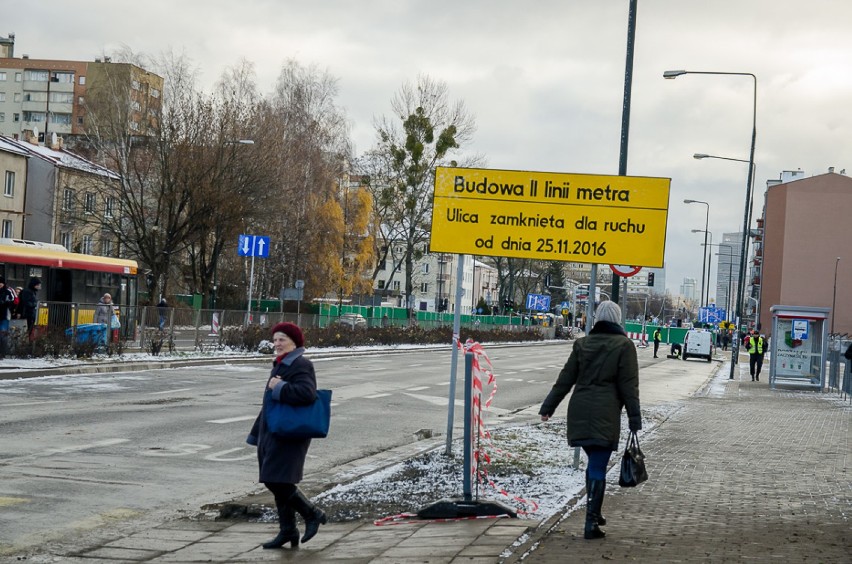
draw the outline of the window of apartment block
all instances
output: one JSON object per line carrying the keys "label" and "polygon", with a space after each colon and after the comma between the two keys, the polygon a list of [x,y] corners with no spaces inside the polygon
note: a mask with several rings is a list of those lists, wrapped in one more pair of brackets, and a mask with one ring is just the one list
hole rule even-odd
{"label": "window of apartment block", "polygon": [[20,120],[20,114],[18,113],[13,113],[13,121],[15,122],[19,122]]}
{"label": "window of apartment block", "polygon": [[133,90],[140,90],[141,86],[139,81],[135,80],[132,80],[131,85]]}
{"label": "window of apartment block", "polygon": [[45,102],[48,100],[47,96],[47,92],[25,92],[23,95],[23,101],[28,102],[28,101],[39,102]]}
{"label": "window of apartment block", "polygon": [[159,98],[160,96],[160,92],[158,89],[154,88],[153,87],[150,91],[150,96],[154,98]]}
{"label": "window of apartment block", "polygon": [[50,101],[52,102],[69,104],[73,104],[74,100],[74,96],[73,93],[67,92],[50,92]]}
{"label": "window of apartment block", "polygon": [[428,293],[428,283],[421,283],[420,288],[421,293]]}
{"label": "window of apartment block", "polygon": [[84,254],[93,254],[94,248],[94,243],[93,239],[91,235],[83,235],[82,241],[81,252]]}
{"label": "window of apartment block", "polygon": [[84,125],[84,120],[83,116],[78,116],[77,119],[77,124],[80,125]]}
{"label": "window of apartment block", "polygon": [[71,232],[60,232],[60,244],[65,247],[67,251],[72,251],[73,238]]}
{"label": "window of apartment block", "polygon": [[135,100],[131,102],[131,108],[136,111],[140,111],[141,109],[141,104],[137,101]]}
{"label": "window of apartment block", "polygon": [[14,93],[13,100],[17,103],[21,102],[22,98],[22,94],[18,92],[16,93]]}
{"label": "window of apartment block", "polygon": [[58,113],[50,112],[50,123],[62,125],[70,125],[72,116],[71,114],[63,113]]}
{"label": "window of apartment block", "polygon": [[53,82],[69,83],[73,84],[74,80],[74,72],[54,72],[53,75]]}
{"label": "window of apartment block", "polygon": [[45,70],[40,70],[32,69],[24,71],[24,80],[29,81],[40,81],[47,82],[49,77],[49,71]]}
{"label": "window of apartment block", "polygon": [[37,123],[44,122],[45,118],[45,113],[43,112],[23,111],[23,118],[25,122],[35,122]]}
{"label": "window of apartment block", "polygon": [[6,81],[7,79],[7,73],[5,72],[0,72],[0,81]]}
{"label": "window of apartment block", "polygon": [[84,76],[80,76],[79,79],[79,85],[85,85],[86,83],[86,77]]}
{"label": "window of apartment block", "polygon": [[74,205],[75,193],[73,189],[65,188],[63,195],[63,210],[68,211],[74,211]]}
{"label": "window of apartment block", "polygon": [[400,285],[401,287],[400,281],[394,281],[393,284],[393,289],[396,290],[400,290]]}
{"label": "window of apartment block", "polygon": [[2,232],[0,234],[4,238],[11,238],[14,236],[13,233],[14,228],[12,220],[2,220]]}
{"label": "window of apartment block", "polygon": [[15,81],[17,82],[21,82],[22,78],[22,73],[18,72],[16,72],[15,75]]}
{"label": "window of apartment block", "polygon": [[0,102],[5,102],[6,100],[6,93],[4,92],[0,92]]}
{"label": "window of apartment block", "polygon": [[379,279],[378,282],[378,289],[384,289],[386,284],[386,281],[382,279]]}
{"label": "window of apartment block", "polygon": [[89,192],[85,196],[85,205],[84,209],[85,213],[90,214],[94,213],[95,209],[96,201],[96,194]]}
{"label": "window of apartment block", "polygon": [[428,263],[424,263],[422,266],[422,270],[423,274],[428,274],[429,272],[429,265]]}
{"label": "window of apartment block", "polygon": [[101,256],[112,256],[113,252],[113,241],[109,239],[103,239],[101,243]]}
{"label": "window of apartment block", "polygon": [[105,201],[104,216],[105,218],[109,218],[113,217],[115,211],[116,201],[115,196],[108,196]]}
{"label": "window of apartment block", "polygon": [[15,171],[6,171],[5,176],[4,195],[8,197],[14,197],[15,177]]}
{"label": "window of apartment block", "polygon": [[4,122],[5,120],[5,112],[0,112],[0,122]]}
{"label": "window of apartment block", "polygon": [[134,131],[138,131],[139,129],[139,123],[135,121],[131,121],[133,122],[130,122],[130,129]]}

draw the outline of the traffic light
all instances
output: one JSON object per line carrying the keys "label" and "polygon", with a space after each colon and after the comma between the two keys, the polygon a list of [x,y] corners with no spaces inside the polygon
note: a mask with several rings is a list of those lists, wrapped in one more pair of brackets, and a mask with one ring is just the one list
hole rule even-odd
{"label": "traffic light", "polygon": [[653,287],[654,285],[655,273],[651,272],[649,274],[648,272],[648,277],[647,286],[649,287]]}

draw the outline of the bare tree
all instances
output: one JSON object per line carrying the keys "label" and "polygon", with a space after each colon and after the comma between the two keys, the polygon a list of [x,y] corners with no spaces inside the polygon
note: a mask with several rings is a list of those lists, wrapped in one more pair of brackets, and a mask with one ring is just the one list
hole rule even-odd
{"label": "bare tree", "polygon": [[[413,275],[414,265],[425,252],[430,231],[435,167],[445,164],[456,164],[450,157],[473,137],[475,121],[462,102],[450,102],[446,84],[421,75],[414,84],[405,83],[391,101],[394,117],[377,120],[378,143],[365,161],[373,192],[381,235],[377,240],[377,258],[385,261],[395,242],[401,241],[405,249],[402,257],[394,257],[405,264],[405,288],[407,307],[411,310],[414,290]],[[399,263],[394,261],[393,271]]]}

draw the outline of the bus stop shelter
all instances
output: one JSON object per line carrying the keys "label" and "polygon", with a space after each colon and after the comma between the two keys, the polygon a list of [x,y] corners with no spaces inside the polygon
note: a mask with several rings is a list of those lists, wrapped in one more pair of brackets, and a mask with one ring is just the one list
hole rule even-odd
{"label": "bus stop shelter", "polygon": [[775,305],[770,308],[772,316],[772,325],[770,359],[770,387],[774,389],[778,383],[822,390],[826,385],[826,363],[828,344],[828,320],[831,308]]}

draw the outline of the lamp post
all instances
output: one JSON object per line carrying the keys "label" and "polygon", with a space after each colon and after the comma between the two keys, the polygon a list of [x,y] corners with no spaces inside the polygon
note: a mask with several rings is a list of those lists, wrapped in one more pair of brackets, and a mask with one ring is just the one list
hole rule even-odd
{"label": "lamp post", "polygon": [[[704,305],[705,297],[704,283],[705,275],[705,266],[707,262],[707,237],[709,221],[709,209],[710,207],[708,202],[690,199],[686,199],[682,201],[686,204],[698,203],[706,205],[705,227],[704,231],[705,235],[704,242],[704,255],[702,265],[701,292],[701,301],[700,305]],[[709,285],[708,283],[707,293],[709,294]],[[693,232],[697,232],[701,230],[693,230]]]}
{"label": "lamp post", "polygon": [[[742,313],[745,276],[745,266],[749,231],[751,200],[753,188],[754,158],[756,139],[756,99],[757,84],[756,77],[753,73],[710,71],[669,70],[663,73],[664,79],[674,79],[681,75],[692,74],[733,76],[750,76],[753,80],[753,119],[747,183],[742,234],[742,244],[738,279],[740,286],[737,292],[737,301],[736,314],[737,332],[739,332],[739,324]],[[729,379],[734,379],[735,364],[738,360],[739,352],[739,336],[738,334],[733,347]]]}
{"label": "lamp post", "polygon": [[836,313],[835,315],[836,298],[837,282],[837,278],[838,268],[841,257],[837,257],[836,259],[834,275],[834,285],[833,290],[831,327],[831,334],[834,334]]}
{"label": "lamp post", "polygon": [[707,250],[709,246],[713,246],[712,239],[712,232],[704,230],[692,230],[692,232],[705,232],[705,237],[709,235],[710,243],[701,244],[704,248],[707,258],[706,267],[707,265],[706,288],[706,294],[705,307],[709,307],[710,299],[710,283],[712,275],[712,252],[708,256]]}

